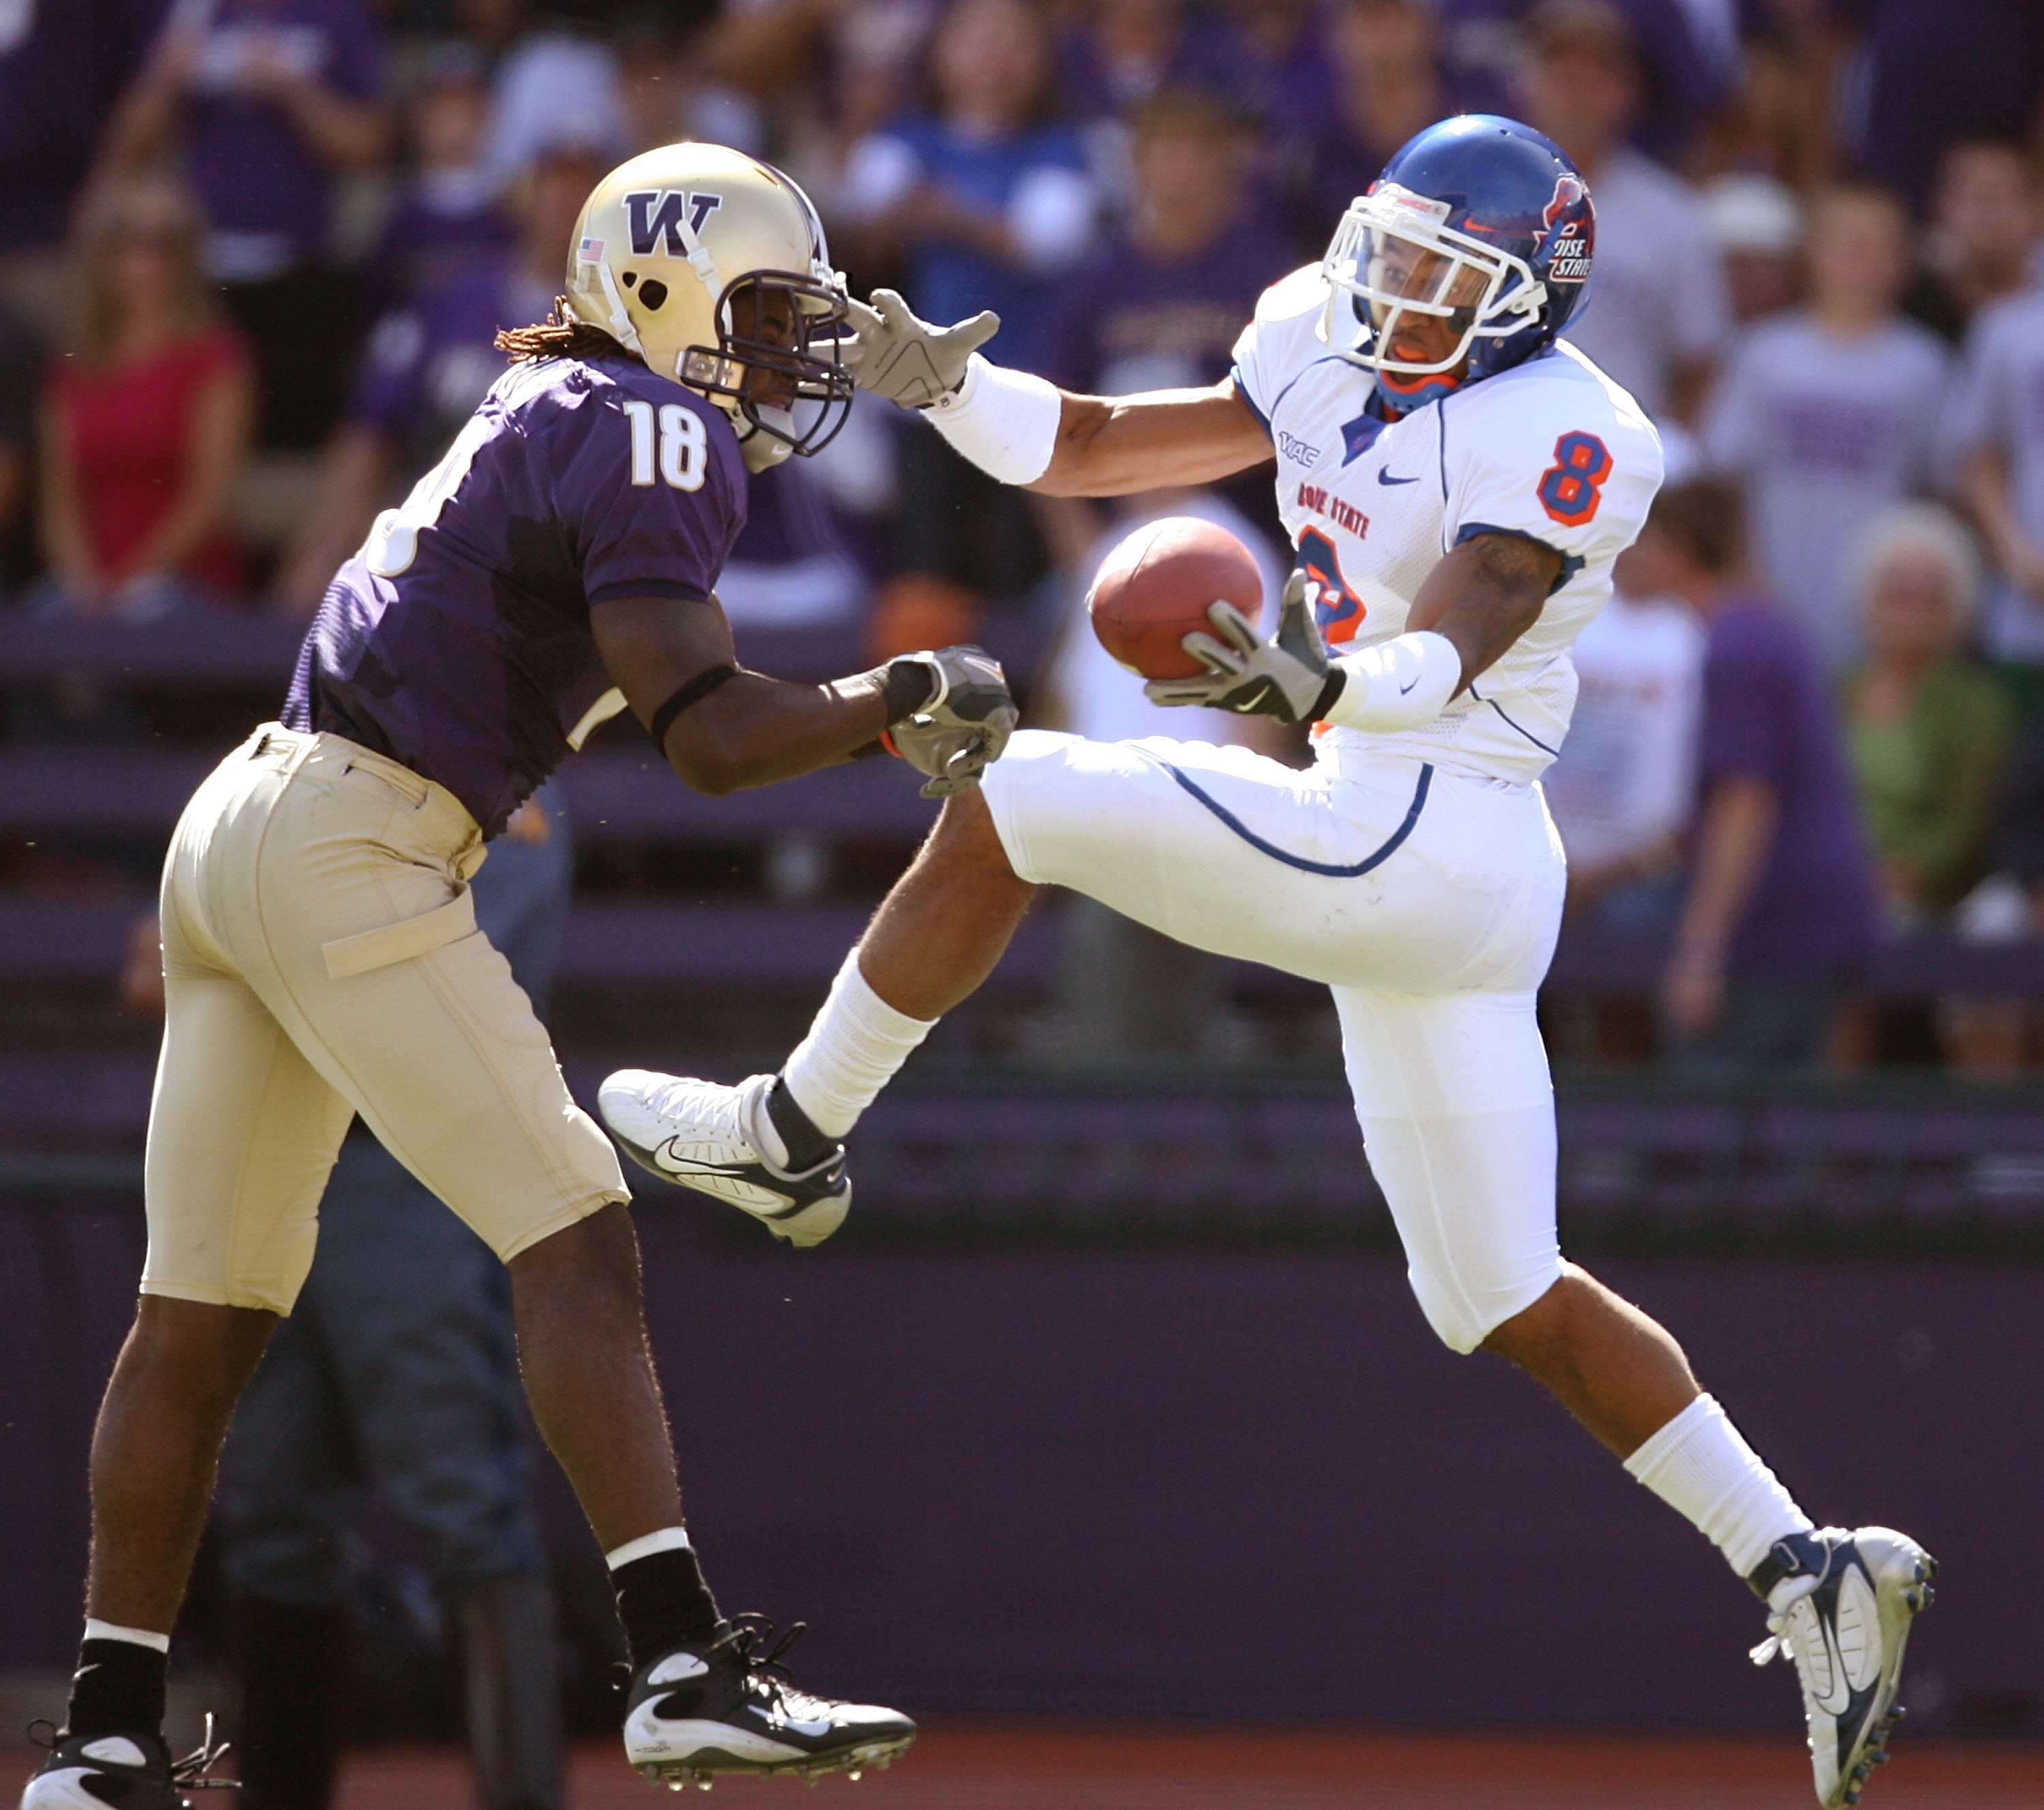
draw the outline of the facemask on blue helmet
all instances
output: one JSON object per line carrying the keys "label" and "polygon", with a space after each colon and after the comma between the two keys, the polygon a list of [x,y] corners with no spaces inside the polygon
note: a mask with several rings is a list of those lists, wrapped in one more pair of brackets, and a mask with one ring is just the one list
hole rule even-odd
{"label": "facemask on blue helmet", "polygon": [[1464,116],[1427,129],[1392,159],[1381,179],[1343,214],[1322,267],[1329,290],[1320,332],[1333,352],[1374,371],[1385,404],[1405,413],[1516,364],[1547,344],[1581,302],[1589,272],[1595,220],[1585,183],[1560,151],[1531,129],[1493,116]]}

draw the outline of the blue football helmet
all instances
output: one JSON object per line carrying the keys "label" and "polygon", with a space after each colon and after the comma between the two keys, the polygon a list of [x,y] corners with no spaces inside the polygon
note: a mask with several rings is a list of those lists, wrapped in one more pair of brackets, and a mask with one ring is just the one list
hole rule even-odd
{"label": "blue football helmet", "polygon": [[[1591,274],[1595,215],[1586,183],[1568,157],[1546,137],[1516,121],[1490,114],[1454,117],[1421,131],[1392,157],[1369,190],[1350,204],[1335,234],[1322,267],[1330,289],[1320,332],[1335,352],[1374,371],[1385,403],[1401,413],[1518,364],[1550,344],[1582,303]],[[1396,355],[1402,317],[1412,315],[1446,317],[1460,332],[1446,355],[1427,358]]]}

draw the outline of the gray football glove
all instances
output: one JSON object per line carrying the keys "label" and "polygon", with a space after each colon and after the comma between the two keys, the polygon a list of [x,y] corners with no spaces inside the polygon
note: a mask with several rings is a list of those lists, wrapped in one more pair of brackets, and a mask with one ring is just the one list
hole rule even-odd
{"label": "gray football glove", "polygon": [[936,690],[920,709],[893,724],[887,733],[896,752],[928,778],[921,794],[926,798],[947,797],[976,783],[985,767],[1000,756],[1018,721],[1018,712],[1000,663],[978,647],[965,645],[900,656],[889,667],[909,661],[934,673]]}
{"label": "gray football glove", "polygon": [[999,331],[1000,317],[989,310],[947,328],[937,328],[918,317],[898,292],[881,288],[872,294],[871,306],[852,298],[847,304],[854,336],[843,344],[841,356],[859,387],[909,409],[925,409],[958,389],[964,380],[970,354]]}
{"label": "gray football glove", "polygon": [[1188,678],[1149,681],[1144,687],[1147,697],[1160,705],[1203,705],[1243,713],[1270,715],[1288,724],[1312,721],[1323,714],[1339,693],[1343,675],[1334,672],[1315,617],[1320,586],[1297,569],[1285,584],[1276,636],[1266,641],[1232,604],[1216,601],[1206,613],[1217,634],[1195,632],[1185,636],[1181,645],[1208,668],[1208,674]]}

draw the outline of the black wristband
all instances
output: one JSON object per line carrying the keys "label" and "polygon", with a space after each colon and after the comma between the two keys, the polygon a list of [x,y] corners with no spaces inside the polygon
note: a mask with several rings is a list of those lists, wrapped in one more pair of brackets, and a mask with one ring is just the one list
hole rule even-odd
{"label": "black wristband", "polygon": [[1310,722],[1324,721],[1345,689],[1347,674],[1343,669],[1336,665],[1331,669],[1327,680],[1306,720]]}
{"label": "black wristband", "polygon": [[937,693],[939,680],[935,668],[927,662],[899,656],[874,671],[889,728],[924,709]]}
{"label": "black wristband", "polygon": [[654,713],[647,728],[655,748],[664,753],[664,740],[667,733],[678,715],[739,674],[740,668],[728,663],[709,667],[678,688]]}

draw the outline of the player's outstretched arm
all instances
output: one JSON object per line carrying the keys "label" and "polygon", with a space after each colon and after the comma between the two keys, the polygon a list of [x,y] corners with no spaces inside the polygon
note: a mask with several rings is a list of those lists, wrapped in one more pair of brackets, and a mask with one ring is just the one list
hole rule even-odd
{"label": "player's outstretched arm", "polygon": [[897,293],[876,291],[871,306],[851,304],[855,335],[845,356],[861,387],[920,413],[964,456],[999,480],[1059,496],[1112,496],[1165,487],[1208,484],[1265,462],[1273,456],[1269,436],[1228,379],[1213,388],[1152,392],[1116,399],[1084,397],[1061,392],[1041,378],[990,363],[975,350],[997,330],[999,319],[990,312],[943,329],[920,320]]}
{"label": "player's outstretched arm", "polygon": [[973,648],[900,657],[875,670],[820,685],[791,684],[739,667],[728,621],[714,601],[649,598],[609,600],[592,607],[591,627],[601,656],[628,705],[684,783],[710,796],[791,778],[847,759],[897,730],[896,748],[931,780],[927,795],[937,796],[970,783],[1004,746],[1016,717],[998,663]]}

